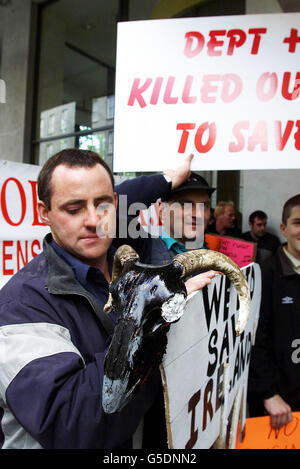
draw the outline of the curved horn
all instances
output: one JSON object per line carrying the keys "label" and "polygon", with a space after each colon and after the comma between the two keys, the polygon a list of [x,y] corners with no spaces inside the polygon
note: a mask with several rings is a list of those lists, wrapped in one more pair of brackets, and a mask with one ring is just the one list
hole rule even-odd
{"label": "curved horn", "polygon": [[[134,262],[139,260],[139,256],[135,250],[131,246],[127,245],[121,245],[117,250],[114,257],[112,273],[112,282],[118,278],[122,272],[123,269],[126,264]],[[104,312],[109,313],[112,308],[112,296],[110,292],[109,294],[108,300],[104,307]]]}
{"label": "curved horn", "polygon": [[216,270],[221,272],[229,278],[236,288],[240,302],[239,316],[236,326],[236,334],[239,335],[243,332],[250,312],[250,294],[248,284],[243,274],[237,264],[228,257],[220,252],[203,249],[199,249],[176,255],[173,260],[174,265],[179,264],[183,270],[181,278],[187,277],[189,275],[198,270]]}

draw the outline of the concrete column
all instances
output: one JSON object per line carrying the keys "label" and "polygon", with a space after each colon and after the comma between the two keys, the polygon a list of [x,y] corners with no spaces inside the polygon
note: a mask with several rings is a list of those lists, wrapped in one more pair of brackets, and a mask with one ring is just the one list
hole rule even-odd
{"label": "concrete column", "polygon": [[32,31],[32,15],[33,7],[30,0],[14,0],[12,4],[5,7],[1,7],[0,18],[2,34],[1,77],[4,81],[6,86],[6,103],[0,103],[0,158],[20,162],[28,160],[28,156],[30,149],[28,146],[28,136],[30,138],[30,127],[31,123],[28,119],[28,109],[30,97],[28,90],[28,81],[33,51],[31,48]]}

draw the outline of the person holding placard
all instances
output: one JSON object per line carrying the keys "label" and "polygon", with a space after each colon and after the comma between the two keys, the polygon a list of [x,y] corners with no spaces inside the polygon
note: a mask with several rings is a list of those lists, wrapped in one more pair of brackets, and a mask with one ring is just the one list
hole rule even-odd
{"label": "person holding placard", "polygon": [[170,262],[176,254],[184,252],[193,249],[206,247],[204,235],[207,228],[210,217],[210,198],[215,189],[209,185],[203,177],[193,172],[192,172],[189,178],[177,188],[169,193],[159,205],[160,214],[163,225],[161,234],[159,238],[152,237],[150,246],[151,252],[151,263],[155,265],[162,265]]}
{"label": "person holding placard", "polygon": [[292,418],[291,411],[300,411],[300,269],[300,193],[286,201],[283,207],[280,229],[287,242],[279,248],[275,255],[270,257],[262,266],[262,295],[260,313],[255,342],[252,352],[249,375],[248,398],[250,417],[268,414],[271,418],[272,428],[280,428],[288,423]]}
{"label": "person holding placard", "polygon": [[209,233],[218,234],[224,236],[240,237],[242,231],[236,225],[236,214],[233,202],[229,201],[220,201],[217,205],[214,211],[215,222],[209,226]]}
{"label": "person holding placard", "polygon": [[[179,168],[171,173],[169,183],[162,174],[141,177],[125,183],[114,190],[114,179],[110,169],[98,154],[90,151],[75,149],[65,149],[47,160],[38,177],[38,207],[40,218],[51,230],[44,239],[43,251],[8,281],[0,293],[0,447],[8,449],[93,449],[132,448],[134,434],[142,417],[151,406],[161,386],[159,371],[155,370],[145,385],[123,410],[114,414],[105,414],[102,405],[102,386],[104,371],[104,360],[114,329],[116,317],[105,313],[102,308],[107,303],[115,250],[114,241],[118,195],[126,192],[129,204],[139,199],[149,205],[160,196],[166,197],[170,189],[175,189],[189,176],[191,157],[187,157]],[[187,294],[209,284],[213,273],[198,275],[199,282],[186,283]],[[127,240],[121,239],[121,243],[126,244]]]}

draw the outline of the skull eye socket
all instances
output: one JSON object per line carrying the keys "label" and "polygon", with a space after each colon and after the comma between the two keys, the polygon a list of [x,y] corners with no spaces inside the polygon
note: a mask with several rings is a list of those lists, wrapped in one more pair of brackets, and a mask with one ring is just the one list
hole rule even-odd
{"label": "skull eye socket", "polygon": [[155,292],[156,292],[158,287],[156,286],[158,285],[155,285],[151,287],[150,292],[151,295],[155,294]]}
{"label": "skull eye socket", "polygon": [[161,316],[161,308],[157,306],[147,312],[147,314],[143,323],[143,335],[146,336],[152,334],[155,330],[161,326],[163,322]]}

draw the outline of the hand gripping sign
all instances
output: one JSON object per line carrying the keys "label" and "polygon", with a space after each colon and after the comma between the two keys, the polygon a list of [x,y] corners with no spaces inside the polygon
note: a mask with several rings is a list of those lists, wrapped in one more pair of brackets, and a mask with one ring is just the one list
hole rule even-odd
{"label": "hand gripping sign", "polygon": [[[103,408],[109,414],[122,409],[146,380],[152,369],[159,365],[166,350],[161,367],[164,389],[169,448],[190,448],[196,445],[198,432],[195,426],[196,405],[200,401],[201,387],[207,376],[208,383],[205,392],[207,408],[205,415],[205,429],[208,425],[208,411],[212,421],[215,412],[217,425],[206,433],[210,447],[220,434],[221,407],[227,412],[229,391],[225,385],[223,395],[221,389],[222,378],[229,365],[222,364],[232,355],[230,347],[238,341],[242,344],[240,352],[244,360],[243,366],[238,366],[238,370],[234,375],[232,389],[236,389],[236,385],[247,366],[245,362],[251,340],[249,336],[244,340],[244,330],[248,317],[250,302],[250,290],[246,280],[239,268],[223,254],[206,250],[197,250],[176,256],[172,263],[166,266],[157,267],[140,264],[136,253],[127,246],[122,246],[116,253],[112,283],[110,287],[110,297],[105,309],[108,311],[113,307],[119,317],[113,338],[105,360],[105,372],[103,388]],[[184,315],[186,293],[183,280],[199,269],[216,269],[227,275],[222,277],[221,284],[228,289],[221,294],[223,286],[218,295],[218,309],[221,305],[221,298],[229,300],[228,288],[233,284],[239,297],[240,307],[237,319],[234,314],[229,317],[229,308],[227,303],[223,305],[227,333],[223,331],[223,339],[220,366],[217,366],[219,352],[216,346],[218,327],[213,328],[212,310],[216,307],[210,301],[206,290],[206,310],[192,307],[192,311],[185,311],[190,318],[195,320],[195,324],[181,324]],[[217,398],[215,411],[212,402],[214,378]],[[231,320],[231,332],[234,336],[230,344],[228,326]],[[179,329],[170,327],[171,323],[177,322],[180,317]],[[215,311],[216,319],[221,311]],[[224,329],[224,320],[219,327]],[[199,357],[199,344],[202,352]],[[236,295],[233,302],[237,305]],[[206,353],[202,350],[206,345]],[[186,435],[182,435],[184,427]]]}

